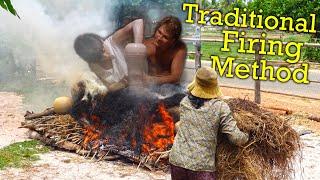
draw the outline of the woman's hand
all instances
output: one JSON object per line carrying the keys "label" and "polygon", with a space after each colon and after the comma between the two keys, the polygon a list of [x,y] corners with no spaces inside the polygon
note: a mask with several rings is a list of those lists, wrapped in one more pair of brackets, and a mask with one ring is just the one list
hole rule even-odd
{"label": "woman's hand", "polygon": [[128,86],[128,82],[126,78],[124,78],[120,81],[115,83],[113,83],[110,85],[108,87],[109,92],[112,92],[117,91],[121,89],[126,88]]}

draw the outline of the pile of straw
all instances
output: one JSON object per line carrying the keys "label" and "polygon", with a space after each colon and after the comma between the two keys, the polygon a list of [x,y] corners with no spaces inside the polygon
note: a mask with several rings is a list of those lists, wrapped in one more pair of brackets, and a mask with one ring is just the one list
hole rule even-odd
{"label": "pile of straw", "polygon": [[[216,160],[218,179],[245,179],[252,180],[275,179],[289,179],[292,172],[293,161],[300,151],[300,141],[299,136],[290,126],[285,120],[278,116],[261,108],[256,104],[250,101],[239,99],[231,99],[227,101],[233,114],[238,126],[241,130],[250,134],[249,142],[243,147],[238,147],[231,144],[225,136],[219,135],[219,144],[217,147],[217,153]],[[21,127],[28,128],[41,134],[44,137],[39,140],[50,139],[43,142],[49,145],[56,145],[63,149],[80,151],[78,150],[83,148],[79,144],[83,144],[83,135],[85,131],[81,125],[69,115],[54,115],[50,116],[45,116],[25,121]],[[72,148],[63,146],[58,145],[72,144]],[[167,157],[160,153],[161,157]],[[140,162],[138,158],[136,162]],[[162,153],[167,154],[167,152]]]}
{"label": "pile of straw", "polygon": [[220,136],[221,141],[217,148],[217,171],[219,179],[247,179],[252,180],[261,179],[289,179],[292,172],[292,163],[296,156],[300,151],[300,143],[299,136],[290,126],[285,120],[261,108],[254,103],[250,101],[239,99],[231,99],[227,101],[239,128],[243,131],[250,134],[249,142],[243,147],[238,147],[231,144],[229,142],[225,136]]}

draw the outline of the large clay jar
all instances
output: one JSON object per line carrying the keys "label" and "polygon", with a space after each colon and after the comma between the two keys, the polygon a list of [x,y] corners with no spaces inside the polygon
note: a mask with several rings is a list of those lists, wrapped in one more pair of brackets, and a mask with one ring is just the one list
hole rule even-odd
{"label": "large clay jar", "polygon": [[55,113],[60,114],[65,114],[69,112],[70,112],[71,108],[72,108],[73,102],[72,98],[68,97],[59,97],[55,99],[53,103],[54,111]]}
{"label": "large clay jar", "polygon": [[147,73],[147,63],[146,59],[147,55],[146,47],[144,44],[140,43],[130,43],[125,47],[126,61],[127,59],[128,70],[129,86],[132,85],[138,85],[142,84],[142,81],[143,75],[146,71]]}

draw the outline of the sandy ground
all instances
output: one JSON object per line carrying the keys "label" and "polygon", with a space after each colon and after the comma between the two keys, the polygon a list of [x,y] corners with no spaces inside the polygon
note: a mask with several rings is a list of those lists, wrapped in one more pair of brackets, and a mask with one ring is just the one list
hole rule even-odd
{"label": "sandy ground", "polygon": [[0,148],[4,146],[8,145],[12,143],[25,140],[28,137],[25,135],[26,129],[16,128],[19,127],[21,123],[24,119],[24,115],[22,103],[22,97],[15,94],[14,93],[0,92]]}
{"label": "sandy ground", "polygon": [[[275,107],[287,108],[294,111],[295,112],[304,112],[320,116],[320,100],[315,100],[297,97],[276,94],[266,93],[261,93],[261,101],[262,106]],[[238,97],[238,98],[247,99],[254,101],[254,91],[252,90],[242,90],[244,89],[239,90],[232,88],[221,87],[222,91],[225,96]]]}
{"label": "sandy ground", "polygon": [[[31,167],[25,168],[9,168],[0,171],[0,179],[170,179],[170,174],[161,172],[151,172],[141,169],[137,169],[136,165],[125,164],[117,161],[111,162],[96,162],[92,160],[84,158],[75,154],[58,151],[52,151],[48,153],[40,155],[41,160],[34,163]],[[320,115],[319,101],[298,98],[294,98],[289,96],[275,95],[264,93],[262,95],[263,105],[270,106],[285,107],[294,111],[294,114],[288,117],[296,130],[300,133],[306,133],[300,137],[303,143],[301,167],[298,162],[295,168],[296,171],[294,179],[320,179],[320,123],[304,119],[304,114],[311,114]],[[1,126],[0,139],[0,148],[14,142],[23,141],[28,138],[25,134],[26,130],[18,128],[23,118],[22,97],[12,93],[0,92],[0,122]],[[243,98],[253,97],[253,92],[249,91],[239,90],[227,88],[223,88],[224,95]]]}
{"label": "sandy ground", "polygon": [[128,179],[132,180],[151,179],[170,179],[170,175],[162,172],[151,172],[141,169],[137,169],[136,165],[125,164],[117,161],[113,162],[106,162],[102,161],[98,162],[88,159],[83,158],[83,157],[76,154],[58,151],[52,151],[52,152],[40,155],[41,160],[38,161],[28,168],[19,169],[13,168],[9,168],[3,171],[0,171],[0,179],[4,178],[5,179],[46,179],[93,179],[97,180],[101,179]]}

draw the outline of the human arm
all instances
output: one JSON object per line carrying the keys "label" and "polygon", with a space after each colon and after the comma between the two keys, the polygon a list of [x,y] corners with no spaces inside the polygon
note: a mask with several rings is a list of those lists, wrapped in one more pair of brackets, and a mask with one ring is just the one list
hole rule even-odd
{"label": "human arm", "polygon": [[112,74],[110,73],[108,73],[106,69],[102,66],[96,63],[89,63],[89,67],[92,72],[96,74],[96,75],[101,81],[108,89],[109,92],[114,91],[125,88],[126,87],[128,83],[126,78],[121,79],[119,82],[111,82],[107,81],[108,77]]}
{"label": "human arm", "polygon": [[89,67],[92,72],[96,74],[96,75],[103,83],[107,88],[110,84],[110,83],[106,81],[107,78],[110,74],[107,73],[106,69],[99,64],[97,63],[88,63]]}
{"label": "human arm", "polygon": [[136,43],[142,43],[143,39],[144,29],[143,21],[142,19],[138,19],[131,22],[122,28],[116,31],[112,36],[114,42],[118,44],[121,44],[132,37],[133,34],[135,44]]}
{"label": "human arm", "polygon": [[220,132],[226,134],[229,140],[234,144],[240,146],[244,144],[248,141],[249,137],[247,133],[242,132],[237,126],[236,122],[232,115],[231,111],[228,105],[224,102],[222,102],[220,109]]}

